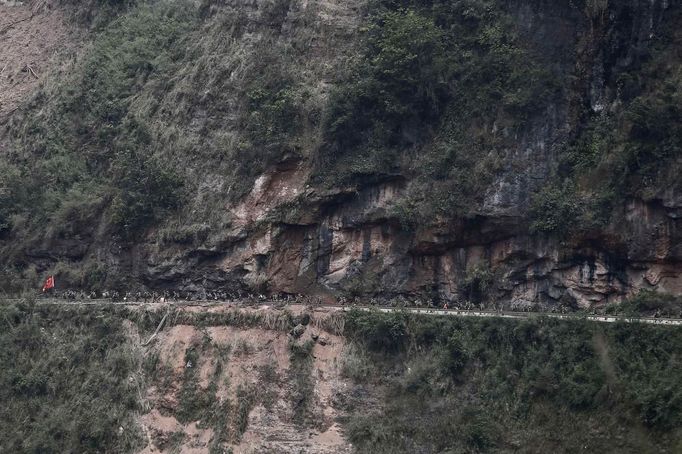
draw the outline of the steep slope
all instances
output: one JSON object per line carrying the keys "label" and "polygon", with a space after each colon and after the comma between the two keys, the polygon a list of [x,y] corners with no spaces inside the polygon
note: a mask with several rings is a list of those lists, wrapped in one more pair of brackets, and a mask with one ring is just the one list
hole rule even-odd
{"label": "steep slope", "polygon": [[0,113],[0,121],[4,120],[8,114],[17,109],[21,103],[36,90],[42,77],[54,70],[53,65],[66,59],[77,50],[78,36],[74,36],[75,30],[69,28],[65,15],[61,9],[51,9],[44,1],[33,5],[27,5],[22,2],[2,1],[0,3],[0,39],[4,44],[0,50]]}
{"label": "steep slope", "polygon": [[[235,316],[232,309],[218,307],[212,309],[196,308],[184,323],[178,324],[161,333],[147,352],[152,381],[147,391],[145,413],[138,418],[146,439],[143,453],[167,452],[179,449],[183,452],[221,452],[256,453],[312,452],[326,454],[351,452],[351,446],[340,433],[337,419],[341,413],[334,403],[335,394],[349,387],[348,380],[341,377],[339,361],[344,343],[341,337],[322,330],[320,326],[327,318],[328,314],[307,312],[300,308],[293,308],[293,312],[274,311],[268,308],[242,311],[243,320],[263,318],[258,325],[246,330],[236,322],[231,327],[217,321]],[[306,322],[298,328],[303,333],[297,338],[285,332],[291,328],[292,318]],[[212,318],[214,322],[204,323],[194,321]],[[169,316],[182,318],[184,314],[175,312]]]}
{"label": "steep slope", "polygon": [[639,453],[678,453],[682,442],[681,335],[679,327],[534,318],[526,320],[481,319],[370,312],[331,312],[326,308],[231,307],[225,304],[185,306],[179,305],[43,304],[30,301],[0,303],[0,358],[4,366],[0,370],[0,448],[1,452],[284,453],[520,453],[570,452]]}
{"label": "steep slope", "polygon": [[95,288],[253,291],[457,301],[461,304],[582,308],[614,302],[643,289],[682,294],[679,179],[680,151],[680,5],[676,2],[611,2],[598,0],[549,2],[475,0],[441,1],[277,1],[245,2],[205,1],[193,7],[181,2],[124,3],[113,21],[99,21],[93,44],[67,82],[45,88],[11,116],[3,134],[2,248],[6,292],[34,284],[43,272],[57,273],[63,286]]}

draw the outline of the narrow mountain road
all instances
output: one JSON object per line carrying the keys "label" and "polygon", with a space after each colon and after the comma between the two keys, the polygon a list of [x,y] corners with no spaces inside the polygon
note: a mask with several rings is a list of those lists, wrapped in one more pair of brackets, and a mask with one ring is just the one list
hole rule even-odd
{"label": "narrow mountain road", "polygon": [[[544,317],[571,320],[578,320],[583,319],[596,322],[608,323],[623,322],[636,322],[663,325],[671,325],[678,326],[682,325],[682,319],[668,318],[638,317],[632,317],[608,315],[596,315],[576,313],[572,314],[559,314],[547,312],[505,312],[483,311],[473,311],[449,309],[432,309],[410,308],[402,309],[379,307],[378,311],[385,312],[405,311],[417,314],[464,317],[500,318],[525,319],[536,317]],[[362,310],[371,310],[370,308],[358,307]]]}
{"label": "narrow mountain road", "polygon": [[[366,311],[376,310],[384,313],[403,312],[433,316],[443,316],[493,318],[524,319],[543,317],[567,320],[585,320],[602,323],[614,323],[618,322],[633,323],[642,323],[672,326],[682,326],[682,319],[676,318],[633,317],[614,315],[601,315],[580,313],[562,314],[547,312],[531,312],[487,311],[425,308],[399,308],[385,307],[320,305],[316,307],[332,310],[347,311],[354,309]],[[88,300],[69,301],[58,299],[39,299],[36,304],[71,305],[137,305],[153,307],[157,306],[162,307],[170,305],[181,306],[197,306],[208,307],[228,305],[235,308],[244,307],[261,307],[284,306],[283,302],[266,301],[256,304],[246,305],[242,303],[231,301],[177,301],[155,302],[130,301]],[[0,299],[0,302],[17,302],[19,299]]]}

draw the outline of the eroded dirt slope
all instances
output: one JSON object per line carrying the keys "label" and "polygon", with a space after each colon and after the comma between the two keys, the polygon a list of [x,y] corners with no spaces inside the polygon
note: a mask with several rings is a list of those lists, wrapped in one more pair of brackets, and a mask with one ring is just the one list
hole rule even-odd
{"label": "eroded dirt slope", "polygon": [[17,2],[2,0],[0,4],[0,120],[13,111],[37,89],[39,85],[47,80],[51,69],[62,61],[63,57],[77,51],[79,41],[79,32],[74,28],[69,26],[65,12],[60,8],[47,1],[25,2]]}
{"label": "eroded dirt slope", "polygon": [[[330,314],[307,312],[299,306],[291,312],[302,321],[292,333],[279,329],[278,320],[287,313],[266,308],[246,310],[252,314],[264,315],[264,327],[243,329],[235,326],[205,326],[173,323],[168,329],[162,329],[147,347],[146,356],[151,376],[146,398],[145,413],[138,418],[144,432],[145,446],[141,453],[177,452],[186,453],[229,452],[240,453],[349,453],[351,448],[344,438],[337,420],[341,413],[334,397],[347,390],[349,385],[340,375],[343,339],[322,329],[323,321]],[[202,317],[223,316],[232,309],[225,307],[186,309]]]}

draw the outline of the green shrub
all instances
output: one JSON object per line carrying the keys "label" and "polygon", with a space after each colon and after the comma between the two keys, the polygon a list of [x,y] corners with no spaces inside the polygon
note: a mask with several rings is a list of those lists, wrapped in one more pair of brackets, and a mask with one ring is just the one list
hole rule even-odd
{"label": "green shrub", "polygon": [[301,426],[309,422],[310,415],[313,410],[312,406],[314,399],[314,382],[312,376],[313,364],[312,351],[315,344],[311,339],[301,344],[292,341],[289,346],[290,354],[289,379],[292,386],[292,391],[290,398],[294,416],[294,421]]}
{"label": "green shrub", "polygon": [[616,119],[612,116],[606,115],[599,115],[594,117],[584,130],[581,133],[574,143],[569,146],[561,156],[561,160],[562,170],[576,171],[586,174],[594,170],[596,166],[606,158],[611,151],[615,140]]}
{"label": "green shrub", "polygon": [[360,341],[371,349],[378,351],[396,351],[404,348],[408,339],[407,326],[407,314],[399,312],[394,312],[387,314],[383,314],[378,311],[365,312],[358,310],[353,310],[348,313],[345,325],[345,335],[352,339]]}
{"label": "green shrub", "polygon": [[178,207],[182,199],[183,180],[174,170],[163,165],[155,158],[138,154],[131,150],[126,150],[116,155],[112,172],[116,175],[117,189],[110,206],[112,223],[119,228],[124,235],[128,236],[139,231],[151,223],[160,219],[165,213]]}
{"label": "green shrub", "polygon": [[581,215],[583,210],[579,196],[572,187],[566,186],[559,188],[549,186],[534,198],[530,216],[533,221],[531,225],[531,229],[536,232],[554,232],[565,233],[570,229]]}
{"label": "green shrub", "polygon": [[367,381],[370,377],[373,369],[370,363],[371,359],[363,349],[354,344],[350,344],[345,350],[341,361],[341,374],[346,377],[361,383]]}
{"label": "green shrub", "polygon": [[447,340],[445,344],[439,365],[442,370],[446,371],[449,376],[455,377],[461,373],[471,358],[471,353],[468,348],[467,341],[463,336],[461,332],[453,332]]}
{"label": "green shrub", "polygon": [[531,232],[551,233],[561,237],[571,234],[576,234],[605,226],[610,219],[611,210],[613,206],[613,200],[612,193],[592,194],[582,193],[578,187],[568,181],[562,186],[557,186],[551,183],[546,186],[533,197],[529,215],[531,221],[530,228]]}
{"label": "green shrub", "polygon": [[[287,86],[276,91],[272,91],[261,88],[254,88],[247,92],[249,103],[249,114],[246,126],[248,133],[256,143],[265,144],[285,139],[300,126],[300,105],[299,95],[294,88]],[[282,84],[286,84],[286,81],[277,81]]]}
{"label": "green shrub", "polygon": [[460,295],[468,301],[478,303],[486,301],[490,296],[493,289],[494,281],[494,275],[488,266],[478,265],[468,269],[459,289]]}
{"label": "green shrub", "polygon": [[[653,451],[672,449],[681,441],[678,429],[682,417],[681,390],[674,384],[682,374],[680,330],[641,324],[605,324],[547,319],[517,321],[498,319],[461,319],[450,317],[406,316],[403,321],[406,338],[400,344],[409,346],[400,352],[375,346],[373,338],[366,334],[386,329],[371,328],[373,324],[383,327],[392,325],[393,314],[351,312],[347,322],[353,342],[352,356],[367,356],[366,363],[371,369],[358,376],[360,389],[366,391],[370,385],[382,398],[374,414],[368,414],[362,406],[352,412],[345,426],[349,439],[359,452],[506,452],[506,446],[533,443],[539,433],[550,433],[557,446],[580,449],[587,445],[608,452],[636,452],[644,446]],[[617,448],[612,445],[615,434],[621,434]],[[631,427],[643,427],[637,434],[632,432]]]}
{"label": "green shrub", "polygon": [[30,304],[4,305],[0,306],[0,318],[3,328],[0,332],[0,359],[5,365],[0,372],[0,398],[3,404],[0,410],[0,425],[15,429],[0,431],[0,452],[130,452],[141,448],[142,434],[135,421],[135,413],[139,411],[138,392],[144,384],[136,374],[140,359],[127,339],[123,319],[107,312],[97,314],[84,309],[35,306]]}
{"label": "green shrub", "polygon": [[324,125],[324,142],[317,157],[316,180],[327,184],[357,184],[398,174],[410,174],[412,180],[404,198],[393,211],[407,229],[440,218],[474,215],[482,200],[483,194],[500,163],[495,151],[503,149],[505,140],[500,136],[482,131],[480,126],[502,120],[511,128],[522,124],[529,113],[541,106],[553,93],[548,71],[542,68],[517,39],[510,19],[494,1],[465,0],[455,2],[379,1],[374,4],[366,37],[364,53],[348,79],[341,81],[331,94]]}
{"label": "green shrub", "polygon": [[660,316],[667,316],[682,317],[682,298],[671,294],[664,293],[643,289],[633,296],[620,303],[612,304],[605,310],[609,313],[622,314],[633,316],[649,316],[653,315]]}

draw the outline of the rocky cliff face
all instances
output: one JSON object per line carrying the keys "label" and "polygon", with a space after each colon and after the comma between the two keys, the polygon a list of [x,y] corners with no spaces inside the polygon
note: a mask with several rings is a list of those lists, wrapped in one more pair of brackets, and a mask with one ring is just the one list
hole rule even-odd
{"label": "rocky cliff face", "polygon": [[[230,233],[230,241],[214,250],[158,249],[150,245],[151,255],[140,258],[147,282],[173,286],[180,282],[188,288],[220,287],[234,279],[254,288],[278,292],[373,297],[395,297],[401,295],[423,300],[427,298],[466,301],[471,298],[468,288],[478,279],[489,279],[495,288],[494,299],[512,307],[527,307],[536,303],[584,308],[617,301],[642,289],[653,289],[678,295],[682,290],[679,222],[674,209],[634,200],[627,205],[627,222],[591,238],[572,243],[530,234],[523,229],[524,219],[518,216],[491,215],[407,233],[386,212],[392,201],[400,193],[402,181],[395,181],[374,185],[354,191],[319,194],[296,187],[296,181],[289,181],[291,193],[299,191],[306,196],[305,216],[293,223],[282,224],[265,222],[254,232],[240,226]],[[273,194],[257,186],[239,209],[250,213],[269,212],[266,198]],[[296,170],[263,176],[266,186],[276,194],[281,192],[269,183],[297,175]],[[274,203],[288,200],[275,198]]]}
{"label": "rocky cliff face", "polygon": [[[647,195],[628,195],[612,206],[609,221],[567,236],[532,229],[530,213],[536,193],[553,182],[560,185],[566,146],[578,140],[592,117],[606,114],[618,117],[629,99],[627,79],[651,61],[655,49],[671,49],[669,67],[680,68],[679,43],[664,33],[681,25],[677,3],[662,0],[615,2],[592,0],[584,2],[505,1],[496,3],[509,17],[520,40],[550,73],[558,94],[530,114],[520,127],[508,128],[498,116],[477,128],[504,139],[504,146],[493,151],[496,164],[490,184],[481,192],[481,203],[465,215],[440,216],[406,227],[395,209],[414,188],[414,172],[371,173],[349,184],[322,185],[315,182],[315,150],[324,145],[323,123],[317,120],[339,75],[349,70],[362,46],[362,28],[372,4],[315,1],[257,2],[205,2],[201,8],[201,31],[217,40],[196,47],[203,71],[222,75],[221,85],[207,81],[205,94],[183,92],[178,83],[162,94],[159,105],[146,113],[162,121],[174,140],[187,142],[186,156],[172,151],[166,158],[185,169],[191,194],[184,208],[123,242],[103,224],[92,222],[79,229],[77,236],[44,237],[22,253],[40,272],[54,266],[55,261],[103,264],[110,276],[130,276],[133,284],[157,289],[248,288],[260,291],[313,294],[329,298],[344,296],[446,300],[517,307],[536,305],[581,308],[615,302],[642,289],[682,294],[682,197],[677,188],[663,185]],[[275,154],[264,151],[249,155],[203,156],[202,148],[232,148],[259,117],[243,116],[243,101],[235,94],[259,71],[269,71],[280,63],[257,65],[251,60],[266,45],[276,46],[279,59],[289,59],[299,66],[299,101],[308,108],[286,120],[297,124],[296,141],[285,145]],[[233,176],[238,158],[260,163],[251,179]],[[175,103],[183,107],[182,121],[168,108]],[[590,178],[581,181],[582,192],[589,195]],[[668,162],[679,164],[680,154],[674,151]],[[239,183],[247,189],[235,197]],[[207,76],[197,71],[186,78]],[[209,92],[220,85],[225,93]]]}

